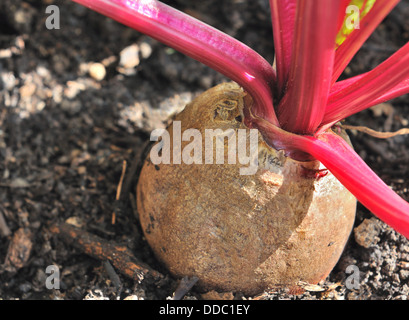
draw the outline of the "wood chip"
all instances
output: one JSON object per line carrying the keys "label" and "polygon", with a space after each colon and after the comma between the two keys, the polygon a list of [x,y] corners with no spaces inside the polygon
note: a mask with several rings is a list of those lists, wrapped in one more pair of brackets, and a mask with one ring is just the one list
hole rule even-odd
{"label": "wood chip", "polygon": [[9,245],[7,254],[4,265],[5,270],[10,272],[14,272],[24,267],[28,260],[30,256],[31,250],[33,245],[32,240],[32,235],[31,231],[27,228],[20,228],[15,232],[11,241]]}

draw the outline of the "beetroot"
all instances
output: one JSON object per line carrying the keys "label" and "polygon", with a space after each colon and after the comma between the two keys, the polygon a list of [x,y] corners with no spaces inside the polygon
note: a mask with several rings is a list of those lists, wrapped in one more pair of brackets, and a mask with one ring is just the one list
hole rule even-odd
{"label": "beetroot", "polygon": [[[285,286],[295,289],[299,282],[317,283],[328,275],[340,257],[353,225],[356,206],[356,198],[330,173],[318,179],[314,174],[323,166],[317,161],[299,162],[280,154],[265,143],[260,134],[258,140],[258,153],[259,167],[256,173],[251,175],[240,174],[241,164],[231,165],[226,160],[224,164],[152,164],[150,157],[146,160],[140,175],[137,191],[137,201],[141,224],[146,238],[156,255],[175,276],[197,276],[202,289],[225,291],[238,291],[251,295],[267,289]],[[205,144],[205,129],[239,130],[247,127],[238,120],[244,106],[243,91],[236,85],[222,84],[207,91],[186,106],[185,110],[176,117],[175,121],[181,121],[182,131],[193,128],[199,130]],[[236,108],[222,120],[217,116],[219,103],[227,101]],[[173,140],[172,124],[167,130]],[[190,142],[182,142],[183,149]],[[224,150],[228,150],[226,138]],[[173,154],[172,144],[169,153]]]}

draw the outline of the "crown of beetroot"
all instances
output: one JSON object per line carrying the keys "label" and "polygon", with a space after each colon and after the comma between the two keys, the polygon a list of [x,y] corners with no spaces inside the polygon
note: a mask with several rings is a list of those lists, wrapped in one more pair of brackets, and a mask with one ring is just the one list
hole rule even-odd
{"label": "crown of beetroot", "polygon": [[[378,25],[400,0],[270,0],[276,59],[276,70],[256,52],[242,43],[214,28],[156,0],[73,0],[150,36],[171,47],[207,65],[240,84],[252,97],[254,101],[251,112],[247,110],[246,123],[259,129],[268,143],[277,149],[284,149],[290,156],[305,153],[322,162],[357,199],[382,220],[405,236],[409,238],[409,204],[392,191],[365,163],[344,140],[329,130],[335,123],[359,111],[409,92],[409,42],[372,71],[343,81],[335,82],[358,50]],[[347,27],[345,22],[352,17],[345,14],[349,5],[359,8],[360,25],[359,29]]]}

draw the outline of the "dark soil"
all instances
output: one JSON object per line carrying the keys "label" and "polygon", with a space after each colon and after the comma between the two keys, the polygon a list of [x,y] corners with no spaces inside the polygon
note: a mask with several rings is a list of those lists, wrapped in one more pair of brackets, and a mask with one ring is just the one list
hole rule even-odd
{"label": "dark soil", "polygon": [[[142,235],[135,212],[135,191],[140,161],[151,130],[164,125],[171,115],[178,111],[197,94],[227,79],[199,63],[178,53],[139,33],[69,1],[37,0],[3,0],[0,4],[0,279],[0,299],[121,299],[131,296],[141,299],[163,299],[172,296],[178,284],[155,260]],[[409,242],[373,216],[359,204],[354,232],[339,263],[326,281],[297,296],[283,292],[266,292],[257,298],[264,299],[407,299],[409,295]],[[175,1],[169,3],[215,26],[249,45],[271,62],[273,58],[272,34],[267,0],[251,1]],[[108,242],[128,247],[138,259],[164,275],[162,280],[154,280],[148,272],[141,282],[132,280],[115,271],[104,261],[92,257],[50,232],[49,226],[65,220]],[[404,136],[379,140],[358,132],[351,132],[351,138],[356,150],[381,178],[405,199],[409,201],[409,140]],[[371,69],[409,40],[409,0],[405,0],[392,12],[355,57],[343,76],[348,77]],[[382,131],[394,131],[409,125],[409,95],[387,103],[347,119],[348,124],[365,126]],[[48,30],[45,26],[47,5],[57,4],[61,13],[60,30]],[[50,265],[59,266],[62,284],[59,290],[46,288],[46,268]],[[346,270],[350,264],[359,268],[360,282],[358,288],[347,289],[348,274]],[[136,44],[141,61],[131,63],[122,49]],[[89,68],[93,62],[103,63],[106,76]],[[194,288],[185,297],[192,299],[203,299]],[[127,166],[123,182],[119,184],[125,160]],[[120,197],[116,198],[118,185],[122,185]]]}

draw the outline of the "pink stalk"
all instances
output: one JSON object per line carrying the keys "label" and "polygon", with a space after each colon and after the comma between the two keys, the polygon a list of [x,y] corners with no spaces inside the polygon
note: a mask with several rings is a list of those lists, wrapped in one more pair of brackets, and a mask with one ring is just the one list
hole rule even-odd
{"label": "pink stalk", "polygon": [[319,136],[318,139],[311,137],[305,137],[309,142],[304,143],[301,147],[324,165],[359,201],[375,215],[404,236],[409,238],[409,203],[405,201],[400,197],[377,176],[344,140],[335,134],[327,132]]}
{"label": "pink stalk", "polygon": [[291,150],[290,155],[295,158],[303,155],[303,152],[309,154],[312,159],[317,159],[367,208],[375,215],[403,235],[409,238],[409,203],[404,200],[400,197],[377,176],[356,153],[342,138],[330,131],[322,134],[318,137],[306,136],[292,134],[270,124],[262,119],[250,117],[251,125],[261,128],[264,135],[264,139],[269,143],[279,149]]}
{"label": "pink stalk", "polygon": [[345,18],[345,16],[346,10],[348,6],[353,0],[342,0],[342,4],[341,5],[337,23],[337,29],[339,32],[342,28]]}
{"label": "pink stalk", "polygon": [[[379,96],[372,100],[363,102],[360,106],[360,109],[364,110],[371,107],[384,102],[409,93],[409,77],[403,80],[397,85],[383,94]],[[336,83],[332,86],[330,96],[334,95],[340,92],[366,75],[365,73]],[[315,136],[317,136],[326,131],[340,120],[334,120],[334,121],[327,123],[323,125],[316,131]]]}
{"label": "pink stalk", "polygon": [[374,102],[379,101],[379,98],[384,95],[387,98],[390,93],[396,87],[409,78],[409,43],[408,43],[376,68],[360,77],[344,88],[335,92],[329,97],[328,104],[322,124],[326,124],[343,119],[366,108]]}
{"label": "pink stalk", "polygon": [[[349,78],[345,80],[337,82],[332,86],[330,92],[329,99],[343,90],[359,80],[360,79],[365,76],[366,73],[353,77]],[[317,136],[321,134],[326,131],[339,121],[340,120],[336,120],[322,125],[318,128],[314,135],[315,136]]]}
{"label": "pink stalk", "polygon": [[278,123],[274,110],[273,104],[272,89],[275,84],[275,73],[271,65],[256,52],[240,42],[216,29],[175,9],[155,0],[73,0],[79,3],[154,38],[167,45],[201,62],[240,84],[244,88],[254,97],[256,103],[254,112],[258,115],[277,125]]}
{"label": "pink stalk", "polygon": [[364,73],[347,79],[345,80],[339,81],[333,84],[330,90],[329,99],[334,96],[338,94],[344,90],[348,87],[355,83],[364,76],[365,76],[366,73]]}
{"label": "pink stalk", "polygon": [[[403,95],[409,93],[409,77],[404,80],[384,94],[370,101],[366,101],[361,105],[361,109],[364,110],[371,107],[376,105],[390,100]],[[338,122],[338,120],[336,120],[321,126],[314,135],[317,136],[324,132]],[[344,81],[354,82],[351,79],[362,77],[364,74],[352,78]],[[342,90],[339,86],[339,88],[333,88],[335,89]],[[344,84],[347,85],[347,83]]]}
{"label": "pink stalk", "polygon": [[332,80],[332,84],[336,81],[357,52],[375,29],[392,9],[393,9],[400,0],[376,0],[376,1],[372,8],[360,21],[359,29],[355,29],[337,49],[335,55],[334,68]]}
{"label": "pink stalk", "polygon": [[409,77],[407,77],[407,78],[382,95],[371,101],[366,102],[363,107],[365,109],[384,102],[409,93]]}
{"label": "pink stalk", "polygon": [[291,66],[286,93],[278,106],[277,112],[280,125],[287,130],[295,133],[312,134],[320,124],[324,114],[330,87],[334,57],[334,50],[337,28],[336,24],[342,2],[341,0],[317,0],[313,1],[297,0],[296,24],[294,32],[293,49],[291,61]]}
{"label": "pink stalk", "polygon": [[276,59],[277,81],[278,91],[281,96],[283,94],[287,82],[290,69],[292,50],[292,45],[295,23],[296,0],[270,0],[270,5],[272,22],[274,41],[274,46]]}
{"label": "pink stalk", "polygon": [[[372,100],[365,101],[361,106],[362,110],[364,110],[373,106],[395,98],[409,93],[409,76],[405,79],[404,79],[395,86],[381,95]],[[339,93],[343,90],[355,83],[366,75],[366,73],[360,75],[341,81],[337,82],[332,86],[329,99]]]}

